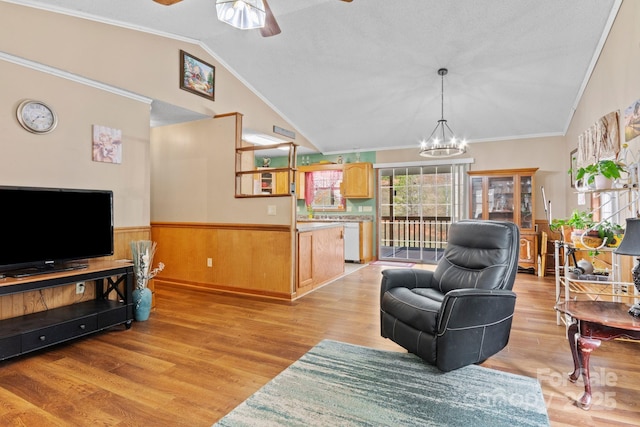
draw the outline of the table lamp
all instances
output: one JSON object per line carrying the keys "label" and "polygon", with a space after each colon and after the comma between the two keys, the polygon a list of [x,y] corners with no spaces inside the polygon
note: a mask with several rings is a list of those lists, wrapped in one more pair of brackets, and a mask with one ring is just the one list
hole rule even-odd
{"label": "table lamp", "polygon": [[[640,218],[628,218],[625,232],[624,237],[619,247],[614,252],[615,254],[622,255],[628,255],[637,257],[637,261],[632,271],[633,282],[638,292],[640,292]],[[640,317],[640,303],[636,303],[629,309],[629,313],[636,317]]]}

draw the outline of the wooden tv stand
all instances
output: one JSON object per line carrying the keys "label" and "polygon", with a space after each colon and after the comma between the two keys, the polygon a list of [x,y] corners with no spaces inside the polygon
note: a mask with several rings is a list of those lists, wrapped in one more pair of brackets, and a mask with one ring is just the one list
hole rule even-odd
{"label": "wooden tv stand", "polygon": [[[95,299],[21,316],[0,320],[0,360],[6,359],[100,331],[113,326],[124,324],[127,330],[131,327],[133,316],[132,292],[133,288],[133,264],[126,262],[104,261],[91,261],[86,269],[46,274],[22,278],[8,278],[0,279],[0,296],[74,284],[78,282],[94,282],[95,290]],[[108,299],[112,292],[116,295],[117,299]]]}

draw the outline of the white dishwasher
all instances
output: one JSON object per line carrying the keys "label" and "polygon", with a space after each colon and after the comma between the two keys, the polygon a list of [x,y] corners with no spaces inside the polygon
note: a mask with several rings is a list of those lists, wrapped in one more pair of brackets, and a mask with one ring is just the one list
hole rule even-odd
{"label": "white dishwasher", "polygon": [[359,231],[360,223],[356,222],[344,222],[344,257],[346,261],[360,262],[360,244]]}

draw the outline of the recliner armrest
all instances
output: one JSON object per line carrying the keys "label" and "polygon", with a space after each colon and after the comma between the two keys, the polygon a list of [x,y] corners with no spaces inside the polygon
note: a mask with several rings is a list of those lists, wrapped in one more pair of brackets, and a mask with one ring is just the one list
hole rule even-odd
{"label": "recliner armrest", "polygon": [[404,269],[387,269],[382,271],[382,278],[380,296],[381,298],[387,290],[399,287],[403,287],[411,289],[416,288],[427,288],[431,287],[433,275],[433,271],[427,270],[403,268]]}
{"label": "recliner armrest", "polygon": [[460,329],[477,327],[482,325],[486,326],[500,322],[514,315],[516,296],[515,292],[508,290],[462,289],[458,289],[448,292],[445,296],[439,316],[438,325],[438,335],[444,334],[447,329]]}

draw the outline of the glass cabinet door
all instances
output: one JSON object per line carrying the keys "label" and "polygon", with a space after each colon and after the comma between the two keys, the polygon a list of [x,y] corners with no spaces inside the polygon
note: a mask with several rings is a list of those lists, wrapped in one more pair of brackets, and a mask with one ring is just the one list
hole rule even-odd
{"label": "glass cabinet door", "polygon": [[488,204],[488,219],[507,221],[515,221],[514,214],[514,176],[496,176],[488,178],[488,188],[487,192]]}
{"label": "glass cabinet door", "polygon": [[519,225],[521,229],[534,229],[532,210],[533,211],[532,200],[533,202],[533,177],[530,175],[522,175],[520,178],[520,223]]}
{"label": "glass cabinet door", "polygon": [[485,211],[483,194],[484,196],[483,187],[483,181],[482,177],[471,177],[471,219],[486,219],[484,209]]}

